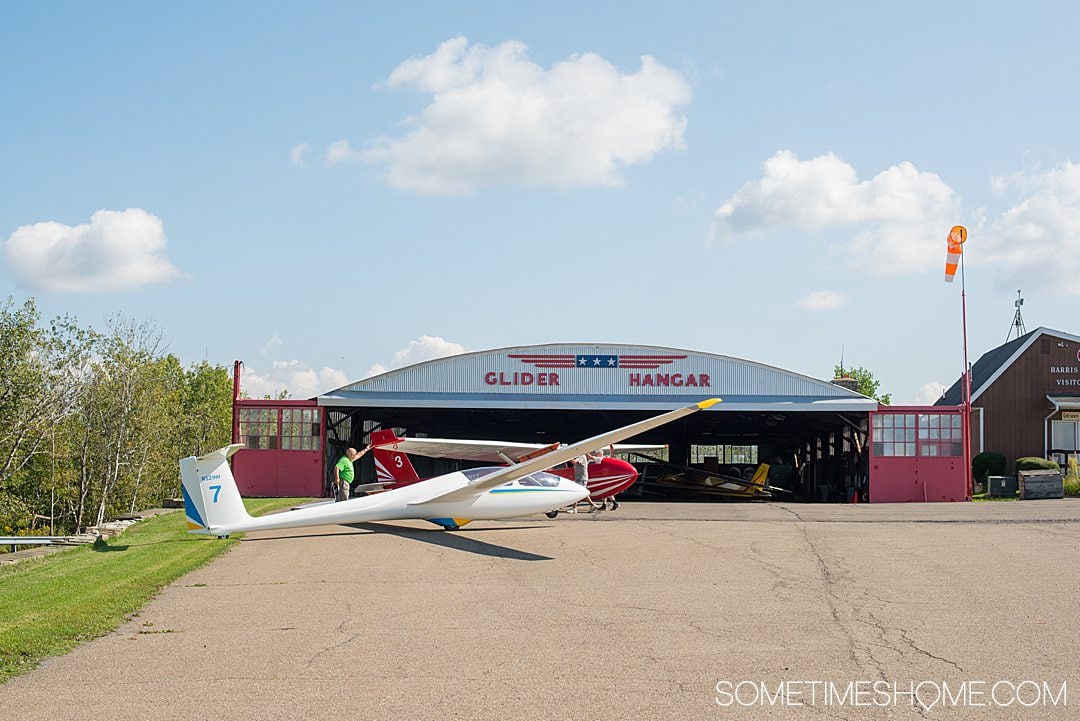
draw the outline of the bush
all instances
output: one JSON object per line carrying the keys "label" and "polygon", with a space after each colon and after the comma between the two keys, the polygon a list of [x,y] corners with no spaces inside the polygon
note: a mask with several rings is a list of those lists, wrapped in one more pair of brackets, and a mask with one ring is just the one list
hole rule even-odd
{"label": "bush", "polygon": [[1069,457],[1067,471],[1064,481],[1064,491],[1066,496],[1080,496],[1080,465],[1075,455]]}
{"label": "bush", "polygon": [[31,525],[33,514],[28,504],[16,496],[6,491],[0,490],[0,535],[4,536],[17,535],[26,535],[32,530]]}
{"label": "bush", "polygon": [[972,473],[976,481],[985,485],[988,481],[988,476],[997,476],[1004,475],[1006,468],[1006,458],[1003,454],[992,452],[983,452],[976,455],[972,460]]}
{"label": "bush", "polygon": [[1017,471],[1030,470],[1060,470],[1060,466],[1056,462],[1039,457],[1024,457],[1016,460],[1016,467]]}

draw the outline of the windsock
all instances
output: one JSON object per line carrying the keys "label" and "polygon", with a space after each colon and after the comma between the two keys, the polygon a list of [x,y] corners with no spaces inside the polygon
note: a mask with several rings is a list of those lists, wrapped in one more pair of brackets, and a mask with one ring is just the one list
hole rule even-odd
{"label": "windsock", "polygon": [[947,254],[945,269],[945,282],[952,282],[955,276],[958,264],[961,258],[963,244],[965,243],[967,236],[967,231],[965,227],[959,225],[954,227],[949,231]]}

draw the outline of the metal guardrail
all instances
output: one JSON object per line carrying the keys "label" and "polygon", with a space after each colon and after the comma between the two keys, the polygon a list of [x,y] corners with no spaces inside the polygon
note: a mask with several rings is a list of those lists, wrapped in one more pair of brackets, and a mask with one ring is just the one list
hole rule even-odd
{"label": "metal guardrail", "polygon": [[18,546],[70,545],[77,545],[94,542],[95,536],[0,536],[0,546],[11,546],[12,552],[18,551]]}

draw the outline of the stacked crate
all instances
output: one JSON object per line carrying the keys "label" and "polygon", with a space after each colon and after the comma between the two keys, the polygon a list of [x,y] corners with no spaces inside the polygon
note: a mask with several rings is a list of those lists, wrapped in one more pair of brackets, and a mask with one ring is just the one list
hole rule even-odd
{"label": "stacked crate", "polygon": [[1027,470],[1018,472],[1019,482],[1019,499],[1058,499],[1064,496],[1063,480],[1061,472],[1053,470]]}

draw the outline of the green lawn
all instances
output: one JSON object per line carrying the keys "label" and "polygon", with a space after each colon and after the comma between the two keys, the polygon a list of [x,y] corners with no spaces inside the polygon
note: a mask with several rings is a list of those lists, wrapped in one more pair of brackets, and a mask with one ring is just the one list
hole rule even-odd
{"label": "green lawn", "polygon": [[[186,534],[183,513],[179,510],[141,521],[104,544],[89,545],[0,568],[0,684],[11,677],[33,669],[44,658],[63,654],[81,643],[113,630],[169,583],[203,565],[237,543],[236,538],[222,540]],[[258,515],[294,505],[301,499],[252,499],[244,501],[250,513]]]}

